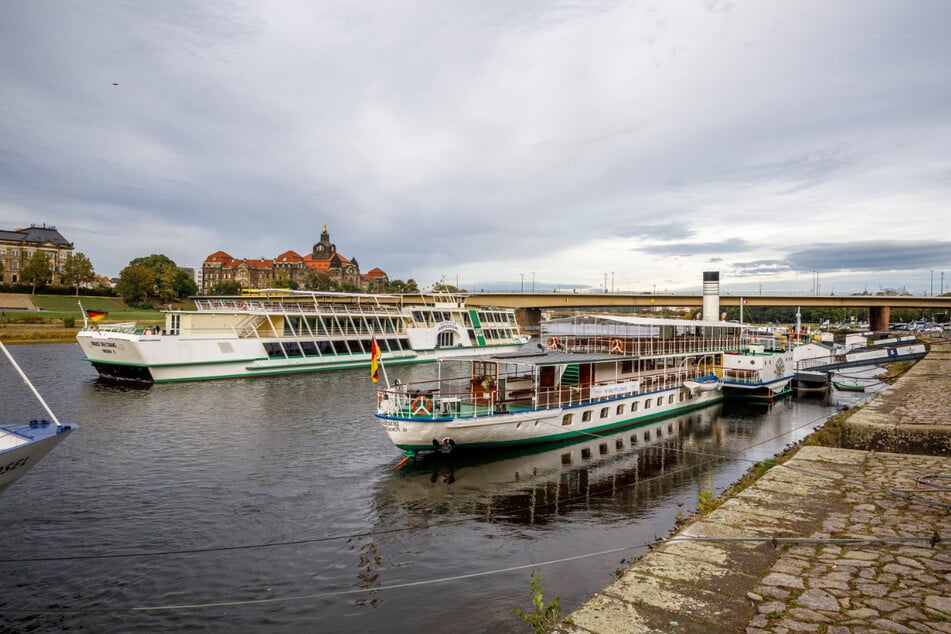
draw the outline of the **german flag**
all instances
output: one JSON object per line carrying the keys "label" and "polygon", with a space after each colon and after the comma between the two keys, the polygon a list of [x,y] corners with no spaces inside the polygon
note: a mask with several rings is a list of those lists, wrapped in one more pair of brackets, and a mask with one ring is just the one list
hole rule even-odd
{"label": "german flag", "polygon": [[378,382],[379,378],[379,366],[381,358],[381,349],[374,336],[371,345],[371,376],[372,382]]}
{"label": "german flag", "polygon": [[86,309],[86,314],[89,320],[93,322],[97,322],[103,319],[108,315],[108,311],[100,311],[96,310]]}

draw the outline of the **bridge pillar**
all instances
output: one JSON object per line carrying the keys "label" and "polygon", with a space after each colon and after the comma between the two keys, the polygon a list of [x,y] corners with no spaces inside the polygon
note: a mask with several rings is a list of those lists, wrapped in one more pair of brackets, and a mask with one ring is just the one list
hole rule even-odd
{"label": "bridge pillar", "polygon": [[541,313],[541,308],[518,308],[515,310],[516,320],[521,331],[526,334],[537,337],[540,333]]}
{"label": "bridge pillar", "polygon": [[869,327],[872,332],[888,331],[890,320],[890,307],[871,307],[869,310]]}

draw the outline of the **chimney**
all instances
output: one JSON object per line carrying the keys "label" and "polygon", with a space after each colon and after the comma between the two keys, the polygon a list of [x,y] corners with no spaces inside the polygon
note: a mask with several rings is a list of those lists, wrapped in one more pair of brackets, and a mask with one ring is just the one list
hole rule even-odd
{"label": "chimney", "polygon": [[703,274],[703,312],[702,316],[704,321],[720,321],[719,314],[719,271],[706,272],[706,270]]}

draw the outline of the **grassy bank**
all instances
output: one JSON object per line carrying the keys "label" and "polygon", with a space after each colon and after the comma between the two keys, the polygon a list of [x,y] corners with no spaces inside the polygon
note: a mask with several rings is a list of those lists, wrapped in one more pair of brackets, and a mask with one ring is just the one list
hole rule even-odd
{"label": "grassy bank", "polygon": [[164,326],[165,320],[164,314],[157,308],[149,310],[129,307],[122,299],[111,297],[82,297],[55,295],[21,295],[17,297],[18,304],[32,306],[32,310],[5,310],[0,313],[0,341],[7,343],[44,343],[73,342],[83,323],[83,313],[78,304],[81,300],[83,309],[108,312],[107,318],[98,323],[103,324],[136,321],[141,327]]}

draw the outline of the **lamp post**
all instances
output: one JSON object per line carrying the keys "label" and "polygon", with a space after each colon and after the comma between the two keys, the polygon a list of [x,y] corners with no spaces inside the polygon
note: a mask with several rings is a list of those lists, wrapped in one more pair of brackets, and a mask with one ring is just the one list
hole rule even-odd
{"label": "lamp post", "polygon": [[521,293],[524,293],[524,273],[520,273],[521,281]]}

